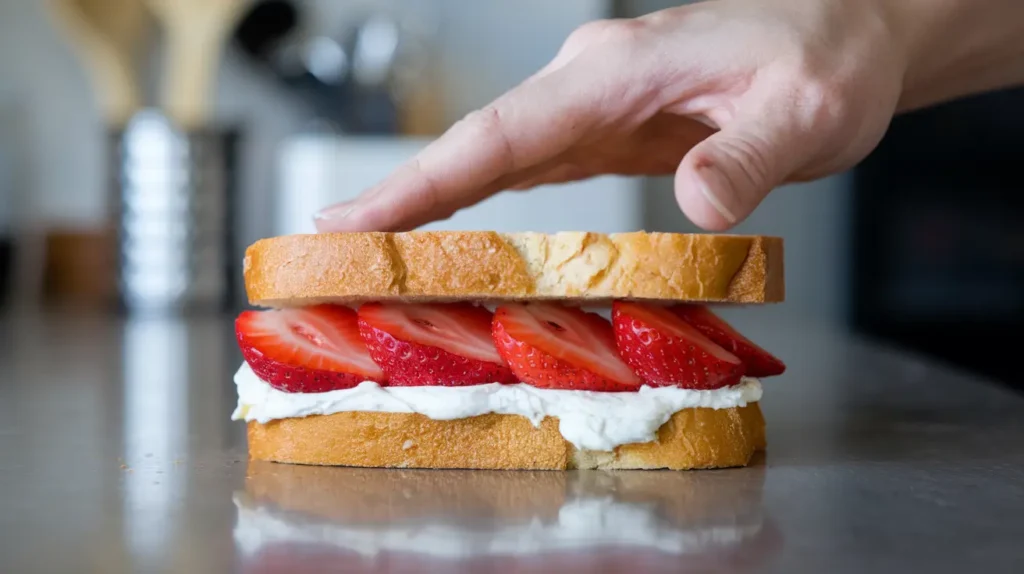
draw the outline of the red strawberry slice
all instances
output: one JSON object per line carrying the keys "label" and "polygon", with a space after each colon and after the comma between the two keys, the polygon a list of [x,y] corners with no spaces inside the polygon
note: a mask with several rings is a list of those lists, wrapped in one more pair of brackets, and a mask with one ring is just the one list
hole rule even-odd
{"label": "red strawberry slice", "polygon": [[670,309],[678,316],[701,332],[705,336],[735,355],[746,365],[746,375],[753,377],[766,377],[780,375],[785,371],[786,367],[783,362],[739,333],[730,325],[706,307],[699,305],[678,305]]}
{"label": "red strawberry slice", "polygon": [[708,390],[737,384],[744,373],[744,366],[740,359],[716,344],[666,308],[653,305],[616,301],[613,305],[612,313],[614,330],[620,354],[644,383],[653,386],[676,386],[689,389]]}
{"label": "red strawberry slice", "polygon": [[490,383],[516,383],[515,377],[501,359],[490,336],[491,314],[487,309],[469,304],[372,304],[364,304],[359,310],[359,330],[373,360],[387,373],[390,386],[460,386]]}
{"label": "red strawberry slice", "polygon": [[381,382],[386,381],[384,373],[371,359],[359,335],[356,312],[346,307],[331,304],[300,308],[264,311],[244,311],[236,320],[236,336],[245,359],[257,376],[278,390],[296,393],[316,393],[353,387],[366,380]]}
{"label": "red strawberry slice", "polygon": [[547,304],[526,304],[509,304],[499,307],[494,316],[493,335],[498,351],[521,382],[543,388],[617,392],[637,391],[640,381],[617,354],[611,325],[603,317],[577,309]]}

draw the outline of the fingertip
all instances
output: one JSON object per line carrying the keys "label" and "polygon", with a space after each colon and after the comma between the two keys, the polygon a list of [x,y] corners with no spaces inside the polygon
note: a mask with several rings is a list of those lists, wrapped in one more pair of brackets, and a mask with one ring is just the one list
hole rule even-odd
{"label": "fingertip", "polygon": [[725,206],[706,181],[684,163],[675,175],[674,190],[676,199],[679,206],[688,219],[701,228],[708,231],[727,231],[737,224],[738,218],[729,208]]}
{"label": "fingertip", "polygon": [[316,229],[320,233],[357,232],[376,231],[389,231],[388,227],[393,224],[386,211],[375,208],[372,203],[356,201],[339,204],[326,208],[315,214],[313,218]]}
{"label": "fingertip", "polygon": [[389,202],[388,195],[396,188],[389,183],[403,173],[401,167],[388,179],[368,189],[354,199],[328,206],[314,214],[313,219],[317,231],[321,233],[342,232],[387,231],[384,227],[394,224],[394,220],[399,214],[393,209],[388,209]]}
{"label": "fingertip", "polygon": [[314,214],[313,219],[314,224],[318,232],[323,233],[341,231],[343,230],[345,221],[351,215],[355,208],[353,202],[346,202],[327,207]]}
{"label": "fingertip", "polygon": [[314,216],[314,225],[319,233],[366,232],[381,231],[381,232],[401,230],[408,226],[408,222],[398,217],[399,213],[394,210],[390,210],[383,206],[372,204],[366,205],[355,205],[333,212],[328,211],[319,213]]}

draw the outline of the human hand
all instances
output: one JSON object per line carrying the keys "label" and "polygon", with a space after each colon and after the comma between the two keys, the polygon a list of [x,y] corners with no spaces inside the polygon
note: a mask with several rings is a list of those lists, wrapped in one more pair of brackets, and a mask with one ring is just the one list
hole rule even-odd
{"label": "human hand", "polygon": [[808,180],[843,171],[862,159],[878,143],[900,102],[909,50],[885,0],[773,0],[769,1],[719,0],[660,11],[638,19],[592,22],[573,32],[551,64],[483,109],[473,112],[381,183],[353,201],[329,207],[316,216],[320,231],[406,230],[446,217],[499,191],[581,179],[602,174],[675,174],[675,195],[682,210],[694,223],[708,230],[725,230],[746,218],[773,188],[787,182]]}

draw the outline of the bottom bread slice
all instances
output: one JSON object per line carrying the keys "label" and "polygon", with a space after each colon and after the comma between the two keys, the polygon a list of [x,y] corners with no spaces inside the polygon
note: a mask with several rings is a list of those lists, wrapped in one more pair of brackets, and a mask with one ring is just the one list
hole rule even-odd
{"label": "bottom bread slice", "polygon": [[489,414],[458,420],[434,420],[419,414],[367,412],[350,412],[276,420],[265,424],[248,422],[249,459],[298,464],[403,468],[541,470],[586,469],[701,469],[746,466],[755,452],[766,447],[764,419],[758,404],[752,403],[745,406],[725,409],[694,408],[677,411],[660,429],[654,442],[622,445],[613,451],[578,450],[560,435],[557,419],[548,417],[536,428],[527,418],[517,415]]}

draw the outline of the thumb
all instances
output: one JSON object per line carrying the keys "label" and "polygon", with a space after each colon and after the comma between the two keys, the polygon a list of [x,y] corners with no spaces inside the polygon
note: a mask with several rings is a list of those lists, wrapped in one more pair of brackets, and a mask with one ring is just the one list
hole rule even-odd
{"label": "thumb", "polygon": [[699,227],[712,231],[724,231],[739,223],[752,213],[773,188],[783,183],[796,166],[799,159],[796,147],[783,129],[774,128],[756,120],[737,120],[692,148],[683,159],[675,175],[675,193],[677,201],[684,214]]}

